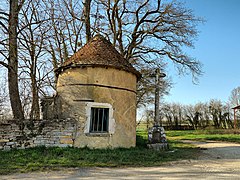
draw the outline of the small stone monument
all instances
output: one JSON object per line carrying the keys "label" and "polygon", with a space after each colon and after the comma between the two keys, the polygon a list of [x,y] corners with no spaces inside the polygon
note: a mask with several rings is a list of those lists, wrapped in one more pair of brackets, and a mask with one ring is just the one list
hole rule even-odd
{"label": "small stone monument", "polygon": [[156,69],[156,73],[152,75],[155,77],[155,86],[156,84],[155,91],[155,113],[154,126],[148,130],[148,148],[151,148],[157,150],[167,150],[169,147],[167,142],[166,135],[164,129],[160,124],[159,109],[159,88],[160,82],[159,84],[160,78],[167,76],[163,73],[160,73],[160,69]]}
{"label": "small stone monument", "polygon": [[148,135],[148,148],[158,150],[166,150],[170,147],[168,145],[166,136],[164,128],[160,126],[154,126],[151,128],[149,128]]}

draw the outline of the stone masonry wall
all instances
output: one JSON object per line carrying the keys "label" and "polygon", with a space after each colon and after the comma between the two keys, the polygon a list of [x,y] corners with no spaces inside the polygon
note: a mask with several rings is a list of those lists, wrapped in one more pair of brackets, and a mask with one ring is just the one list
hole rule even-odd
{"label": "stone masonry wall", "polygon": [[22,149],[24,148],[40,146],[45,146],[49,147],[51,146],[66,147],[70,146],[70,147],[74,146],[75,136],[76,136],[77,122],[71,119],[66,119],[64,120],[25,120],[21,123],[15,120],[10,120],[0,123],[0,150],[8,150],[14,148]]}

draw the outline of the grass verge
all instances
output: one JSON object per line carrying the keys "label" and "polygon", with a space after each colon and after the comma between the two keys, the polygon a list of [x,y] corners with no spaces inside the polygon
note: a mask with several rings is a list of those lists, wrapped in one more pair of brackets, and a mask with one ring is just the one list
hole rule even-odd
{"label": "grass verge", "polygon": [[170,147],[170,151],[157,151],[151,150],[146,148],[147,136],[147,131],[137,131],[137,147],[133,148],[101,149],[75,148],[43,147],[39,147],[22,150],[0,151],[0,174],[6,174],[18,172],[24,172],[48,170],[56,170],[61,168],[72,167],[108,167],[131,166],[156,166],[160,165],[165,162],[174,161],[184,159],[191,159],[197,156],[199,151],[198,149],[191,145],[182,143],[174,139],[169,141]]}
{"label": "grass verge", "polygon": [[209,140],[220,141],[233,142],[240,143],[240,131],[238,130],[230,130],[220,129],[216,129],[214,130],[196,130],[178,131],[167,131],[167,135],[168,139],[173,140],[191,140],[204,141]]}

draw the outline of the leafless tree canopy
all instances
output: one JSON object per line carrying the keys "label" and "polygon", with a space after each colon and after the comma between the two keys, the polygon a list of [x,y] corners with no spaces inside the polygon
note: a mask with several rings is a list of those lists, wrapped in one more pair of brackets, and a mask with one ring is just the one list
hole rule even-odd
{"label": "leafless tree canopy", "polygon": [[229,95],[229,100],[232,106],[233,107],[239,105],[240,105],[240,87],[238,87],[234,88],[231,92],[230,97]]}
{"label": "leafless tree canopy", "polygon": [[[92,29],[93,33],[102,33],[112,41],[113,45],[117,47],[120,53],[123,55],[142,73],[143,77],[138,84],[138,104],[142,104],[153,101],[151,95],[154,89],[153,80],[148,75],[156,68],[164,69],[170,60],[176,67],[180,74],[187,74],[190,72],[193,76],[194,82],[200,74],[201,76],[201,63],[188,55],[182,50],[185,47],[194,47],[194,41],[198,34],[196,27],[197,24],[204,21],[200,18],[195,16],[191,10],[185,8],[184,5],[175,1],[167,2],[159,0],[150,1],[152,0],[142,1],[144,0],[130,1],[119,0],[109,1],[93,1],[92,5],[96,5],[95,9],[100,9],[93,17],[93,21],[95,21],[97,26]],[[166,93],[171,85],[169,79],[166,79],[165,83],[162,83],[162,92]]]}
{"label": "leafless tree canopy", "polygon": [[[13,112],[15,118],[24,118],[23,109],[26,117],[39,118],[39,96],[47,95],[55,88],[56,76],[53,69],[60,67],[63,62],[85,44],[94,35],[100,33],[112,42],[119,52],[141,72],[143,77],[138,84],[138,105],[140,105],[152,102],[152,94],[154,90],[154,79],[149,75],[154,69],[159,68],[164,72],[169,63],[173,63],[181,74],[186,74],[191,73],[195,80],[201,73],[201,63],[184,52],[184,47],[193,48],[198,34],[197,25],[204,21],[200,18],[195,16],[191,10],[186,8],[183,4],[177,1],[155,0],[85,0],[81,1],[73,0],[31,0],[27,1],[21,0],[16,1],[10,0],[0,2],[0,66],[8,69],[8,79],[10,100],[11,100]],[[171,86],[170,79],[165,78],[161,84],[162,94],[166,94]],[[20,86],[17,85],[19,80]]]}

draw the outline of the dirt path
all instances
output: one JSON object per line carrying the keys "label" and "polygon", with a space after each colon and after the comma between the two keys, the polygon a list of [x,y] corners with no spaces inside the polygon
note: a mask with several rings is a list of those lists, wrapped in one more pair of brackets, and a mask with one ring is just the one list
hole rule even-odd
{"label": "dirt path", "polygon": [[70,179],[74,180],[81,179],[215,179],[240,179],[240,144],[219,142],[210,141],[206,142],[200,142],[186,141],[194,144],[203,149],[202,157],[201,155],[198,160],[184,161],[175,162],[159,167],[133,168],[89,168],[67,169],[62,171],[48,172],[40,172],[25,174],[16,174],[5,176],[0,176],[0,179],[4,180],[15,179],[40,180],[49,179]]}

